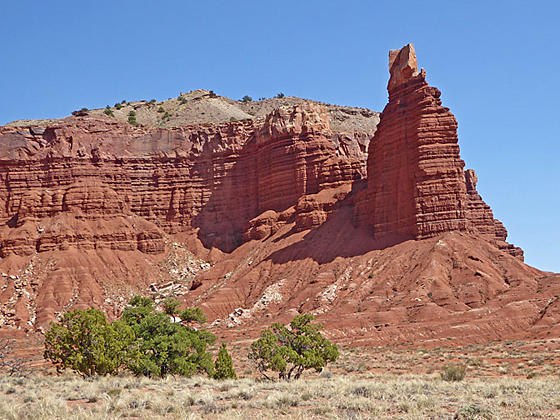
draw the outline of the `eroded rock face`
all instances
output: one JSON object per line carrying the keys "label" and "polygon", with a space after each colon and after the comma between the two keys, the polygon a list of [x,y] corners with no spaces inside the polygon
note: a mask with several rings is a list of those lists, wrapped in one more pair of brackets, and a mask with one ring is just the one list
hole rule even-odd
{"label": "eroded rock face", "polygon": [[264,322],[285,322],[302,311],[315,313],[337,340],[383,343],[416,340],[432,344],[452,338],[461,343],[509,337],[541,336],[557,323],[557,307],[549,302],[559,294],[557,276],[549,276],[522,263],[522,251],[505,242],[508,233],[476,191],[477,177],[473,170],[464,171],[457,141],[457,122],[449,110],[441,105],[440,92],[426,83],[424,70],[419,71],[413,45],[390,53],[389,101],[372,142],[369,133],[349,126],[344,113],[366,112],[353,109],[333,111],[314,103],[302,103],[272,110],[266,117],[219,124],[203,124],[170,128],[137,127],[89,115],[56,121],[41,127],[0,127],[0,327],[30,331],[44,327],[58,314],[70,308],[100,307],[116,316],[130,296],[139,292],[161,297],[166,293],[179,295],[186,305],[202,306],[215,327],[238,334],[258,334]]}
{"label": "eroded rock face", "polygon": [[369,148],[368,165],[368,187],[359,210],[362,214],[358,219],[372,225],[375,238],[392,237],[397,241],[408,238],[422,239],[432,237],[448,231],[465,231],[481,233],[498,242],[501,248],[510,249],[516,255],[522,257],[521,253],[504,243],[507,233],[500,222],[494,220],[491,209],[482,200],[476,191],[476,177],[472,171],[463,172],[464,163],[460,158],[457,134],[457,121],[449,109],[442,106],[439,90],[427,84],[425,70],[418,71],[417,61],[413,46],[409,44],[400,50],[391,51],[389,55],[390,79],[388,86],[389,102],[381,115],[377,130]]}
{"label": "eroded rock face", "polygon": [[[42,127],[0,128],[0,263],[7,273],[22,273],[29,264],[42,269],[33,271],[33,279],[13,287],[7,285],[0,303],[0,325],[26,327],[44,325],[60,310],[75,305],[106,306],[107,285],[123,283],[140,287],[160,276],[157,261],[165,257],[170,236],[181,233],[196,234],[203,247],[229,252],[246,241],[263,238],[297,217],[300,228],[310,228],[325,220],[333,205],[305,205],[293,210],[300,200],[326,189],[349,188],[353,180],[363,178],[367,145],[366,133],[333,133],[327,109],[315,104],[305,103],[275,110],[264,119],[191,126],[170,129],[144,128],[86,117],[70,118]],[[134,278],[142,270],[152,273],[150,278]]]}

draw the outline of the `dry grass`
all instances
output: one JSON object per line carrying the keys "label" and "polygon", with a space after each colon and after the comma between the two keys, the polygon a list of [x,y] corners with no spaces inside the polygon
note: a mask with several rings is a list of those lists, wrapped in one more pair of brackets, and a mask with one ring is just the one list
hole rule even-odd
{"label": "dry grass", "polygon": [[279,416],[286,418],[400,418],[405,419],[458,417],[463,419],[486,418],[524,419],[531,417],[560,417],[560,380],[556,377],[531,379],[506,377],[473,379],[460,382],[445,382],[437,374],[419,375],[369,374],[367,378],[359,378],[353,375],[310,378],[292,382],[264,382],[248,379],[221,382],[203,378],[154,380],[131,377],[112,377],[84,380],[75,376],[31,376],[26,378],[0,377],[0,419],[34,419],[53,418],[76,419],[113,419],[129,417],[158,419],[169,418],[268,418]]}
{"label": "dry grass", "polygon": [[[47,368],[40,374],[37,367],[26,377],[0,376],[0,419],[113,419],[129,417],[157,419],[210,418],[269,418],[279,416],[290,419],[325,418],[385,418],[416,419],[420,418],[497,419],[560,418],[560,349],[558,340],[537,340],[530,342],[516,341],[459,347],[424,349],[380,347],[342,348],[340,358],[319,375],[311,373],[296,382],[263,382],[255,378],[246,357],[248,342],[231,343],[231,351],[240,380],[219,382],[204,378],[153,380],[128,376],[99,378],[84,380],[74,375],[54,376],[52,368]],[[442,380],[441,373],[447,365],[466,366],[466,379],[456,382]],[[29,366],[38,366],[36,360]]]}

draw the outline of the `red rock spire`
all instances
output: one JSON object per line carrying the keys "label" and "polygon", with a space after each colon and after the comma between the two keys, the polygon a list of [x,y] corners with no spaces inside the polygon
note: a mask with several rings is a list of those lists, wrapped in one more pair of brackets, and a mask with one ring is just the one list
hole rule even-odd
{"label": "red rock spire", "polygon": [[[487,236],[502,248],[512,249],[511,245],[505,244],[505,230],[499,222],[494,220],[490,209],[476,192],[474,181],[467,185],[463,168],[465,163],[460,158],[457,134],[457,121],[448,108],[443,107],[440,98],[441,92],[436,88],[429,86],[425,79],[426,74],[423,69],[419,72],[413,44],[409,44],[399,50],[392,50],[389,54],[390,79],[388,84],[389,102],[381,115],[375,136],[369,146],[368,163],[368,223],[373,226],[375,238],[392,237],[399,239],[411,238],[420,239],[435,236],[441,233],[455,230],[475,232]],[[469,180],[474,180],[474,172],[469,174]],[[509,251],[515,254],[519,251]]]}

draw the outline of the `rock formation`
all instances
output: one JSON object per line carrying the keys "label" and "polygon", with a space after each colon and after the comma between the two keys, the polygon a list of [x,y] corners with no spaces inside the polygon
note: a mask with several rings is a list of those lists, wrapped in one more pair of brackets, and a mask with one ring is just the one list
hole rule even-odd
{"label": "rock formation", "polygon": [[[235,336],[256,335],[265,322],[287,321],[296,313],[313,312],[338,341],[373,343],[410,342],[431,344],[509,338],[558,336],[558,276],[529,267],[522,262],[522,250],[504,242],[508,233],[476,191],[477,174],[464,168],[457,142],[457,122],[449,110],[441,105],[440,92],[426,83],[424,70],[419,70],[413,46],[390,52],[389,100],[376,131],[370,125],[378,116],[371,111],[320,104],[293,98],[261,101],[260,105],[243,104],[242,114],[256,118],[228,122],[228,112],[240,112],[235,102],[201,91],[168,105],[177,123],[187,118],[178,114],[183,106],[199,118],[221,118],[220,122],[164,127],[153,103],[125,104],[114,119],[98,110],[60,120],[0,127],[0,333],[40,331],[61,312],[73,307],[97,306],[116,316],[132,293],[151,293],[154,297],[179,296],[185,305],[201,305],[218,332]],[[134,106],[146,126],[134,126],[123,121]],[[275,106],[286,99],[289,106]]]}
{"label": "rock formation", "polygon": [[476,177],[472,171],[463,172],[464,162],[460,159],[457,132],[457,121],[449,109],[442,106],[440,90],[428,85],[425,70],[419,71],[414,47],[410,44],[399,50],[392,50],[389,54],[390,79],[388,84],[389,102],[383,111],[374,137],[369,147],[366,201],[366,215],[362,218],[373,227],[373,233],[376,238],[390,237],[399,240],[410,238],[420,239],[432,237],[448,231],[461,231],[476,232],[487,236],[501,247],[522,258],[522,251],[504,243],[507,233],[502,224],[493,218],[492,211],[482,200],[476,191]]}
{"label": "rock formation", "polygon": [[[303,103],[274,110],[264,119],[192,126],[171,129],[144,128],[88,117],[74,117],[41,127],[1,128],[0,134],[0,259],[7,266],[11,257],[44,258],[57,252],[113,250],[132,253],[122,261],[145,258],[141,254],[165,255],[166,235],[195,232],[204,246],[230,252],[245,240],[260,239],[296,217],[301,229],[316,226],[324,221],[332,206],[313,209],[309,199],[296,210],[286,210],[296,205],[300,199],[327,189],[346,188],[355,180],[364,177],[365,155],[362,136],[359,144],[351,134],[333,132],[329,115],[324,107],[313,103]],[[78,300],[66,292],[77,288],[73,280],[47,276],[43,284],[34,286],[37,291],[50,282],[55,282],[54,301],[38,319],[50,319],[56,310]],[[84,261],[99,258],[90,255],[82,257]],[[19,324],[30,317],[24,316]]]}

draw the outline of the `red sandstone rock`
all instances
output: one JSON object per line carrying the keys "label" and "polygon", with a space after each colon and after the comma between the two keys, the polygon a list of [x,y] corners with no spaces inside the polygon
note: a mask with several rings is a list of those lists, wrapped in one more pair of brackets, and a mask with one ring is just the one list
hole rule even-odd
{"label": "red sandstone rock", "polygon": [[[98,265],[108,283],[124,281],[141,285],[150,279],[139,281],[128,277],[129,270],[123,267],[147,254],[159,259],[166,256],[165,235],[196,231],[204,246],[230,251],[240,245],[242,240],[262,239],[295,217],[294,207],[301,198],[325,188],[347,185],[364,175],[364,139],[359,146],[352,136],[332,133],[327,109],[313,103],[277,109],[264,120],[235,122],[218,125],[209,124],[171,129],[149,129],[92,118],[69,118],[43,128],[0,128],[0,259],[0,265],[8,267],[18,258],[43,260],[46,255],[61,256],[68,252],[82,255],[61,266],[82,274],[65,277],[47,269],[40,290],[51,293],[48,300],[36,295],[34,315],[19,313],[25,306],[21,292],[9,306],[18,308],[19,325],[43,325],[61,309],[80,302],[103,305],[104,293],[97,285],[94,290],[76,289],[74,281],[81,283],[83,276],[90,278]],[[98,261],[103,249],[128,253],[113,269]],[[319,223],[307,212],[309,220],[299,221],[309,227]],[[273,218],[265,218],[266,213],[275,214],[275,209],[282,212]],[[321,221],[325,220],[325,210],[321,209]],[[16,264],[18,273],[23,269],[21,264]]]}
{"label": "red sandstone rock", "polygon": [[[558,276],[541,272],[522,263],[522,251],[505,242],[507,232],[477,192],[475,171],[464,171],[457,144],[456,119],[441,103],[438,90],[427,85],[424,72],[418,72],[413,45],[390,54],[389,100],[372,143],[365,132],[334,133],[326,109],[310,103],[275,110],[263,120],[189,126],[171,129],[135,127],[89,116],[62,120],[45,127],[17,128],[0,127],[0,328],[30,331],[46,326],[57,314],[72,307],[100,306],[115,317],[133,293],[178,294],[186,304],[202,306],[217,331],[233,336],[257,335],[264,324],[288,321],[295,313],[311,312],[317,315],[331,337],[340,342],[417,344],[462,343],[499,339],[559,336],[560,309],[554,297],[560,294]],[[177,258],[177,249],[186,247],[205,260]]]}
{"label": "red sandstone rock", "polygon": [[448,231],[473,231],[487,236],[499,246],[522,258],[522,252],[504,243],[507,233],[499,221],[495,221],[491,209],[482,200],[476,191],[476,177],[472,171],[463,172],[464,162],[460,159],[457,135],[457,123],[452,113],[441,105],[439,90],[426,84],[424,70],[419,72],[414,47],[410,44],[399,50],[391,51],[389,55],[390,79],[388,86],[389,102],[381,115],[377,130],[369,148],[368,167],[368,187],[358,205],[358,219],[372,225],[375,238],[392,238],[399,240],[410,238],[420,239],[435,236]]}

